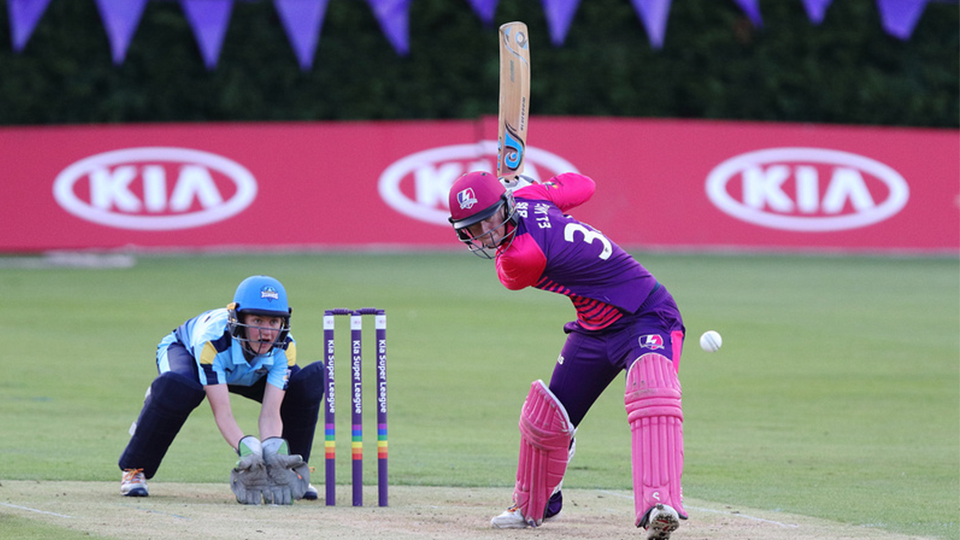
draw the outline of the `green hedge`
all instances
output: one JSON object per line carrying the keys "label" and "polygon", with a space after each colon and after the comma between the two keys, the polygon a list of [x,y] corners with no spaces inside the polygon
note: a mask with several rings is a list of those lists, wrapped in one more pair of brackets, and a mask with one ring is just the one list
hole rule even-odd
{"label": "green hedge", "polygon": [[[497,113],[498,50],[495,25],[485,26],[465,0],[413,0],[410,17],[411,53],[401,58],[387,42],[365,0],[330,0],[312,71],[302,72],[270,1],[238,2],[234,9],[218,67],[208,72],[179,4],[168,1],[150,1],[122,66],[112,65],[106,35],[93,0],[53,0],[23,53],[12,52],[7,9],[0,9],[0,125],[132,122],[402,119],[457,119]],[[800,0],[762,0],[764,28],[755,30],[734,2],[726,0],[678,0],[673,3],[663,50],[653,50],[630,0],[582,0],[563,47],[551,46],[541,0],[502,0],[495,20],[525,20],[530,27],[533,64],[531,114],[689,118],[945,127],[960,128],[960,29],[957,3],[930,3],[911,40],[903,42],[884,33],[874,0],[835,0],[820,27],[808,21]]]}

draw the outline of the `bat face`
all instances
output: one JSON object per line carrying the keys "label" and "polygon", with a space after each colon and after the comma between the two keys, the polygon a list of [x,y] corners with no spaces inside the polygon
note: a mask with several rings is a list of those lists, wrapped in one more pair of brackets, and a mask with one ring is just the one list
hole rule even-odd
{"label": "bat face", "polygon": [[528,123],[530,80],[530,55],[527,28],[523,22],[511,22],[500,26],[500,87],[497,173],[499,178],[512,179],[523,172]]}

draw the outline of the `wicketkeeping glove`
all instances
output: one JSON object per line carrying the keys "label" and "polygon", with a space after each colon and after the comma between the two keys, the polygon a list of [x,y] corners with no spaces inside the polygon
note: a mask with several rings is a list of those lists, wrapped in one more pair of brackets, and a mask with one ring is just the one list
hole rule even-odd
{"label": "wicketkeeping glove", "polygon": [[272,437],[263,441],[263,458],[269,480],[269,488],[263,492],[265,502],[273,504],[292,504],[294,500],[302,498],[309,484],[309,468],[300,455],[296,454],[290,455],[287,440],[277,437]]}
{"label": "wicketkeeping glove", "polygon": [[244,436],[238,444],[237,452],[240,458],[231,472],[230,482],[231,488],[238,502],[242,504],[248,504],[259,505],[270,488],[270,483],[263,457],[263,451],[261,443],[255,436]]}

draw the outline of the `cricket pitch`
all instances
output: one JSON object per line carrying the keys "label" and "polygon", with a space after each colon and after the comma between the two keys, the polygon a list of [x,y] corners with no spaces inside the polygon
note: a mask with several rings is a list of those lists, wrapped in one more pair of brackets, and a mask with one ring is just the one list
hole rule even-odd
{"label": "cricket pitch", "polygon": [[[299,501],[291,506],[246,506],[238,504],[226,484],[151,483],[149,498],[126,498],[119,495],[119,482],[0,481],[0,526],[9,517],[40,521],[54,526],[109,538],[138,538],[156,540],[179,540],[186,538],[235,540],[279,538],[286,540],[326,538],[352,540],[387,539],[484,540],[506,540],[539,538],[562,539],[638,539],[641,533],[633,525],[633,495],[628,491],[564,489],[565,506],[562,514],[537,529],[495,530],[489,527],[490,518],[504,509],[512,492],[505,488],[470,488],[391,486],[389,507],[378,507],[375,485],[364,488],[364,507],[351,507],[349,486],[339,486],[337,506],[325,506],[322,491],[320,501]],[[673,540],[810,540],[826,538],[853,540],[918,540],[926,537],[898,535],[869,527],[847,525],[795,515],[735,507],[688,498],[684,503],[690,517],[673,536]]]}

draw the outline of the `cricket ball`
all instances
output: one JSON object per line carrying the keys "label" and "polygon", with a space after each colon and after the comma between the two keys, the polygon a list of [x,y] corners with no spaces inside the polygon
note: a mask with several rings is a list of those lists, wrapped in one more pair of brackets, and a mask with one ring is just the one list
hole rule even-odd
{"label": "cricket ball", "polygon": [[711,330],[704,332],[700,338],[700,345],[703,350],[707,352],[716,352],[722,345],[722,337],[718,332]]}

